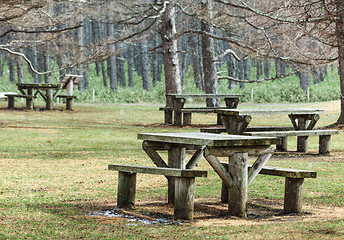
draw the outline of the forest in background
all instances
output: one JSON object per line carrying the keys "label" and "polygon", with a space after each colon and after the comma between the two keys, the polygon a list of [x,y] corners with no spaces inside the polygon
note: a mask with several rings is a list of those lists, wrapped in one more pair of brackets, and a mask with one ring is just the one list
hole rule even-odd
{"label": "forest in background", "polygon": [[[20,1],[13,0],[2,4],[1,21],[1,91],[16,91],[15,82],[58,82],[65,73],[80,74],[84,77],[79,86],[78,101],[113,102],[163,102],[165,94],[168,90],[162,46],[164,42],[161,18],[166,11],[168,5],[173,3],[177,49],[178,66],[181,89],[185,93],[211,92],[228,93],[244,93],[243,101],[252,101],[252,94],[254,102],[283,102],[322,101],[340,99],[338,67],[330,63],[336,59],[329,55],[330,51],[315,41],[320,38],[306,36],[307,27],[300,31],[301,35],[289,31],[281,19],[296,16],[301,29],[303,23],[312,24],[313,29],[318,29],[319,36],[325,37],[326,29],[319,20],[315,21],[315,16],[327,16],[320,10],[333,11],[335,5],[329,2],[327,7],[323,8],[315,2],[306,1],[295,4],[276,1],[272,6],[270,1],[263,1],[259,6],[250,1],[243,2],[240,6],[238,1],[201,1],[196,4],[191,1],[141,1],[136,3],[121,1],[27,1],[32,3],[26,6]],[[211,62],[215,63],[217,78],[207,90],[208,77],[205,77],[204,35],[209,35],[213,40]],[[287,47],[287,42],[297,36],[293,47],[302,46],[306,53],[298,55]],[[254,9],[248,5],[278,13],[279,19],[265,16]],[[314,51],[325,57],[317,62],[313,62],[307,65],[306,59],[310,59]],[[304,12],[314,15],[314,19],[304,19]],[[270,42],[273,47],[266,47],[266,42]],[[326,40],[332,40],[329,33]],[[320,29],[325,29],[320,35]]]}

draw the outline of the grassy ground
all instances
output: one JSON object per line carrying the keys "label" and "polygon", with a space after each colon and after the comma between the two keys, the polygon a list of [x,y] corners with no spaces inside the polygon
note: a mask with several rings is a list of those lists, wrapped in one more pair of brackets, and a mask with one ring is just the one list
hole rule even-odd
{"label": "grassy ground", "polygon": [[[259,176],[249,188],[248,219],[227,218],[225,214],[227,206],[219,203],[220,181],[216,174],[212,172],[206,161],[202,161],[199,168],[209,170],[209,178],[197,179],[195,211],[195,222],[177,223],[173,221],[173,207],[164,204],[166,199],[166,180],[160,176],[138,175],[137,206],[135,210],[123,213],[144,217],[151,220],[163,217],[170,220],[170,224],[149,224],[130,222],[125,218],[98,216],[89,216],[98,212],[114,209],[116,205],[117,174],[107,170],[107,164],[112,163],[139,164],[152,166],[151,162],[141,149],[141,142],[135,138],[138,132],[199,131],[196,127],[174,128],[162,125],[163,113],[158,111],[158,106],[148,105],[97,105],[75,104],[75,111],[40,111],[6,110],[6,102],[0,102],[0,170],[0,239],[152,239],[300,239],[344,239],[344,164],[343,133],[332,137],[332,155],[323,157],[311,153],[318,152],[317,138],[310,138],[310,154],[283,153],[276,154],[267,165],[314,170],[318,172],[318,178],[305,180],[304,213],[295,215],[282,215],[284,179],[275,177]],[[327,109],[327,113],[322,115],[317,126],[325,126],[335,121],[338,116],[339,102],[303,104],[292,105]],[[252,125],[283,125],[290,124],[288,118],[284,116],[272,118],[253,117]],[[216,122],[216,115],[194,115],[193,122],[199,124],[212,124]],[[291,107],[291,105],[255,105],[243,104],[241,108],[258,107]],[[296,149],[295,139],[290,139],[289,146],[292,151]]]}

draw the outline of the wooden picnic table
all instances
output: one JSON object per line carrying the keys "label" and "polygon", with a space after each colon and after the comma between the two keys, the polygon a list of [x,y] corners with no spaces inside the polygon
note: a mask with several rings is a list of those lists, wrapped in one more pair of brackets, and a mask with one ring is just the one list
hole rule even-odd
{"label": "wooden picnic table", "polygon": [[18,90],[25,96],[32,96],[32,98],[26,98],[27,104],[26,103],[27,108],[32,109],[33,109],[33,97],[36,97],[39,93],[45,101],[46,103],[46,109],[49,110],[53,110],[54,100],[62,89],[62,85],[58,83],[17,83]]}
{"label": "wooden picnic table", "polygon": [[[295,131],[308,130],[313,130],[317,122],[320,118],[319,113],[325,113],[325,110],[319,109],[297,108],[291,108],[289,109],[236,109],[216,110],[217,113],[222,116],[222,120],[228,134],[243,134],[246,130],[252,118],[252,115],[288,115],[289,118]],[[299,152],[308,152],[308,136],[297,135],[297,147]],[[282,149],[287,149],[286,137],[282,139],[282,144],[277,148]]]}
{"label": "wooden picnic table", "polygon": [[[169,124],[173,124],[177,126],[185,126],[191,124],[191,113],[213,113],[217,109],[229,109],[236,108],[239,102],[239,98],[243,96],[239,94],[166,94],[166,107],[160,109],[164,110],[165,116],[165,123]],[[196,98],[204,98],[212,101],[213,105],[212,107],[185,107],[185,102],[192,102]],[[216,99],[223,98],[225,103],[225,107],[219,107],[216,103]],[[218,124],[220,125],[222,124],[220,116],[218,119]]]}
{"label": "wooden picnic table", "polygon": [[222,116],[223,123],[225,126],[228,134],[242,134],[247,128],[252,119],[252,115],[288,115],[294,129],[295,130],[309,130],[313,129],[315,125],[320,118],[319,113],[325,113],[325,110],[318,109],[296,108],[290,109],[220,109],[215,111]]}
{"label": "wooden picnic table", "polygon": [[[252,182],[274,151],[273,144],[278,144],[280,139],[268,137],[257,137],[238,135],[226,135],[203,133],[140,133],[136,136],[143,141],[142,145],[143,149],[158,168],[166,168],[193,169],[204,156],[209,163],[221,178],[229,190],[228,205],[229,215],[243,217],[247,217],[246,209],[248,185]],[[173,204],[175,189],[175,179],[172,177],[168,177],[168,201]],[[252,168],[248,169],[248,154],[259,155],[254,163]],[[222,164],[217,157],[229,157],[229,164],[228,171]],[[161,150],[168,151],[168,160],[166,161],[156,152]],[[186,162],[186,149],[196,150],[190,159]]]}

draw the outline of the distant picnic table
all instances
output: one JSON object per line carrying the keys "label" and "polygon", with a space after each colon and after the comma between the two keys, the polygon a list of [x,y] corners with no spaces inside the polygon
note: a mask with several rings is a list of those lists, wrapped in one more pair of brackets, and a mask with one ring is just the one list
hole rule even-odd
{"label": "distant picnic table", "polygon": [[[243,134],[253,136],[277,137],[281,139],[281,144],[276,146],[278,150],[287,151],[287,136],[297,136],[297,152],[308,152],[308,140],[309,136],[319,136],[319,154],[330,154],[330,145],[331,135],[340,133],[338,130],[324,129],[313,129],[320,118],[320,113],[325,113],[325,110],[319,109],[297,108],[293,108],[291,109],[221,109],[214,111],[222,116],[222,120],[225,127],[224,129],[217,128],[201,129],[202,132],[219,133],[224,131],[230,134]],[[291,126],[279,127],[257,127],[249,128],[248,126],[251,121],[253,115],[267,115],[273,117],[273,115],[287,115],[291,121]]]}
{"label": "distant picnic table", "polygon": [[[237,107],[240,99],[243,95],[239,94],[166,94],[166,103],[172,103],[171,106],[166,105],[166,106],[158,110],[164,111],[165,123],[169,124],[173,124],[177,126],[186,126],[191,124],[191,113],[213,113],[219,109],[233,109]],[[195,98],[213,99],[213,100],[222,98],[225,103],[225,107],[218,107],[214,105],[213,107],[185,107],[186,102],[193,102]],[[217,119],[217,124],[220,125],[222,124],[220,116]]]}
{"label": "distant picnic table", "polygon": [[[66,110],[72,110],[72,104],[75,97],[73,94],[73,84],[78,84],[82,76],[74,75],[66,75],[64,79],[59,83],[17,83],[17,87],[21,94],[12,93],[4,95],[8,98],[8,108],[13,110],[15,98],[22,98],[26,99],[26,109],[30,110],[34,110],[34,100],[39,94],[43,98],[46,103],[46,110],[52,110],[54,106],[54,100],[58,98],[66,99]],[[61,89],[66,89],[67,93],[66,95],[60,95]]]}

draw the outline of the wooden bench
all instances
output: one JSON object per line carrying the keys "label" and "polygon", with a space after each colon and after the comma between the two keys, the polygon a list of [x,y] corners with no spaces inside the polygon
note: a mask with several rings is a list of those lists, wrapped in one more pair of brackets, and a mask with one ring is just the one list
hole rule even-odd
{"label": "wooden bench", "polygon": [[[223,109],[227,109],[236,108],[239,102],[239,98],[244,95],[234,94],[166,94],[166,101],[167,105],[165,107],[159,108],[160,111],[164,111],[165,115],[165,123],[172,124],[172,123],[177,126],[184,126],[191,125],[191,113],[215,113],[216,110]],[[187,99],[193,99],[197,98],[216,99],[223,98],[225,103],[226,107],[184,107],[185,103],[186,103]],[[217,125],[222,125],[222,120],[219,114],[217,120]]]}
{"label": "wooden bench", "polygon": [[[221,109],[226,109],[224,108],[183,108],[173,111],[175,110],[173,108],[167,107],[163,107],[158,109],[161,111],[165,111],[168,110],[175,113],[176,114],[180,114],[183,116],[177,119],[181,119],[182,117],[182,120],[175,121],[175,125],[182,126],[186,126],[191,125],[191,117],[192,113],[215,113],[215,111]],[[217,125],[222,125],[222,123],[221,116],[217,115]]]}
{"label": "wooden bench", "polygon": [[194,204],[194,189],[195,177],[207,177],[207,171],[184,169],[151,167],[139,166],[123,165],[111,164],[107,166],[109,170],[114,170],[119,172],[118,182],[117,205],[120,208],[132,208],[135,204],[136,182],[136,174],[139,173],[147,174],[164,175],[168,178],[171,177],[175,177],[174,211],[174,219],[193,220]]}
{"label": "wooden bench", "polygon": [[0,99],[8,100],[7,99],[9,98],[5,95],[8,94],[17,94],[14,92],[0,92]]}
{"label": "wooden bench", "polygon": [[75,97],[77,96],[62,95],[58,95],[55,97],[65,99],[66,101],[66,110],[72,110],[73,106],[73,99],[77,98]]}
{"label": "wooden bench", "polygon": [[[317,178],[317,173],[313,171],[299,170],[295,169],[281,168],[275,167],[265,166],[260,170],[259,174],[268,175],[274,176],[285,177],[284,207],[283,212],[286,213],[297,213],[301,212],[303,203],[303,184],[305,178]],[[225,203],[228,202],[228,189],[224,183],[222,184],[221,201]],[[228,169],[228,163],[222,162],[223,166]],[[249,165],[249,169],[253,166]]]}
{"label": "wooden bench", "polygon": [[330,154],[330,145],[331,135],[335,134],[339,134],[339,130],[294,130],[292,131],[282,131],[248,132],[244,132],[245,135],[256,136],[272,137],[276,137],[281,138],[281,145],[277,145],[276,149],[283,151],[287,151],[287,136],[298,136],[297,149],[298,152],[308,152],[308,136],[319,136],[319,154]]}
{"label": "wooden bench", "polygon": [[25,98],[26,100],[26,109],[31,110],[33,109],[33,99],[37,96],[29,95],[11,94],[5,94],[8,100],[8,109],[14,109],[14,106],[15,98]]}

